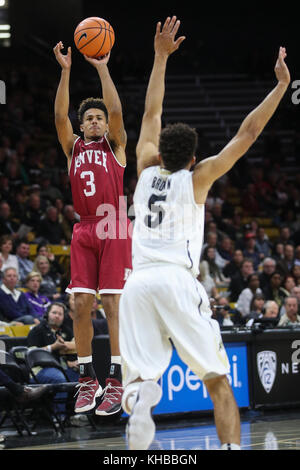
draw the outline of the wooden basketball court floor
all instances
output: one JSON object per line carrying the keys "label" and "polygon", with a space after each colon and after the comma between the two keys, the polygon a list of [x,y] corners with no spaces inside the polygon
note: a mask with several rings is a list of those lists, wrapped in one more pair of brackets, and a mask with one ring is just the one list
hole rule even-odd
{"label": "wooden basketball court floor", "polygon": [[[126,418],[113,422],[102,420],[96,423],[96,430],[88,423],[81,427],[67,427],[64,433],[58,432],[47,426],[37,427],[35,435],[29,436],[25,434],[21,436],[11,427],[2,427],[0,431],[5,437],[5,441],[0,446],[1,450],[44,450],[48,451],[69,450],[108,451],[112,453],[116,451],[126,451],[126,441],[125,434]],[[300,409],[280,410],[266,411],[241,411],[241,448],[246,451],[255,450],[286,450],[293,451],[300,450]],[[156,417],[156,431],[155,438],[149,450],[164,451],[188,451],[215,450],[219,449],[219,443],[212,416],[180,415],[176,417],[167,418]]]}

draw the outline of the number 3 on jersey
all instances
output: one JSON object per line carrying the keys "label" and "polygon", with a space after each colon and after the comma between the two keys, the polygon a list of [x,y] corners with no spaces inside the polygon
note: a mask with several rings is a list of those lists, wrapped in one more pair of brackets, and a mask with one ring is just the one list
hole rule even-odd
{"label": "number 3 on jersey", "polygon": [[80,174],[80,178],[83,179],[88,178],[90,179],[86,179],[85,183],[88,188],[89,186],[89,191],[88,189],[84,189],[84,193],[86,197],[93,196],[96,192],[96,187],[94,183],[95,182],[94,173],[91,171],[84,171]]}

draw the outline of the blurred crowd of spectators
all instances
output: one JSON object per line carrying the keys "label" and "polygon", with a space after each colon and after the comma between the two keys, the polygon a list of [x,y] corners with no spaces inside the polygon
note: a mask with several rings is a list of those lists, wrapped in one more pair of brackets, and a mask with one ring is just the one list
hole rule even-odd
{"label": "blurred crowd of spectators", "polygon": [[[69,282],[69,257],[55,258],[48,245],[70,245],[73,226],[79,219],[73,208],[70,185],[64,156],[57,141],[53,120],[53,106],[58,77],[49,74],[40,75],[36,67],[19,66],[18,71],[10,68],[4,70],[4,78],[7,84],[7,104],[3,109],[0,132],[0,313],[1,321],[16,321],[18,317],[26,323],[31,321],[38,322],[48,305],[54,301],[66,301],[65,289]],[[260,165],[246,158],[238,170],[241,179],[237,179],[237,169],[220,179],[210,191],[206,205],[205,242],[200,264],[200,278],[212,300],[214,314],[222,326],[233,324],[246,324],[252,318],[267,311],[268,301],[274,301],[278,307],[277,318],[286,320],[289,308],[290,297],[297,298],[297,312],[299,316],[300,261],[300,168],[295,168],[292,177],[281,167],[280,162],[285,156],[279,153],[279,140],[271,135]],[[136,103],[123,103],[125,123],[128,135],[128,163],[125,174],[124,191],[130,207],[136,183],[134,151],[139,124],[133,117],[136,113]],[[296,132],[292,148],[295,154],[300,151],[300,134]],[[75,108],[71,105],[70,116],[75,128],[77,124]],[[6,297],[11,292],[14,303],[19,303],[19,312]],[[38,245],[36,253],[30,255],[30,244]],[[272,236],[268,236],[268,228],[276,229]],[[272,162],[272,153],[276,148],[276,158]],[[262,219],[268,219],[268,224],[261,223]],[[296,315],[295,321],[300,322],[300,317]]]}

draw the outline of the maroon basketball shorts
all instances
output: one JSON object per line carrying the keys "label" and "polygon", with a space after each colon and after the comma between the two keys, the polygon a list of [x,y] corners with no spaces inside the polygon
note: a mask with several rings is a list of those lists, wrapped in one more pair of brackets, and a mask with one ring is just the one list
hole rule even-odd
{"label": "maroon basketball shorts", "polygon": [[112,233],[104,233],[99,221],[83,221],[74,225],[71,246],[71,278],[70,283],[66,291],[70,293],[82,292],[94,294],[98,292],[101,294],[109,293],[116,294],[121,294],[126,281],[132,269],[131,239],[128,233],[128,229],[130,222],[127,218],[124,223],[126,228],[122,230],[118,229]]}

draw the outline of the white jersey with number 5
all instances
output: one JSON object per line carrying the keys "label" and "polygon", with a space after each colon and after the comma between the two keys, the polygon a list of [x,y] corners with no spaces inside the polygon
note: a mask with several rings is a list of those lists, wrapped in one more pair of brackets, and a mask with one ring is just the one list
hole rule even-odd
{"label": "white jersey with number 5", "polygon": [[199,275],[199,265],[203,242],[204,224],[204,205],[199,205],[195,203],[192,179],[192,172],[184,169],[173,173],[169,172],[157,166],[145,169],[141,174],[134,195],[135,220],[133,234],[133,268],[137,269],[155,263],[168,263],[182,266],[191,271],[194,276]]}

